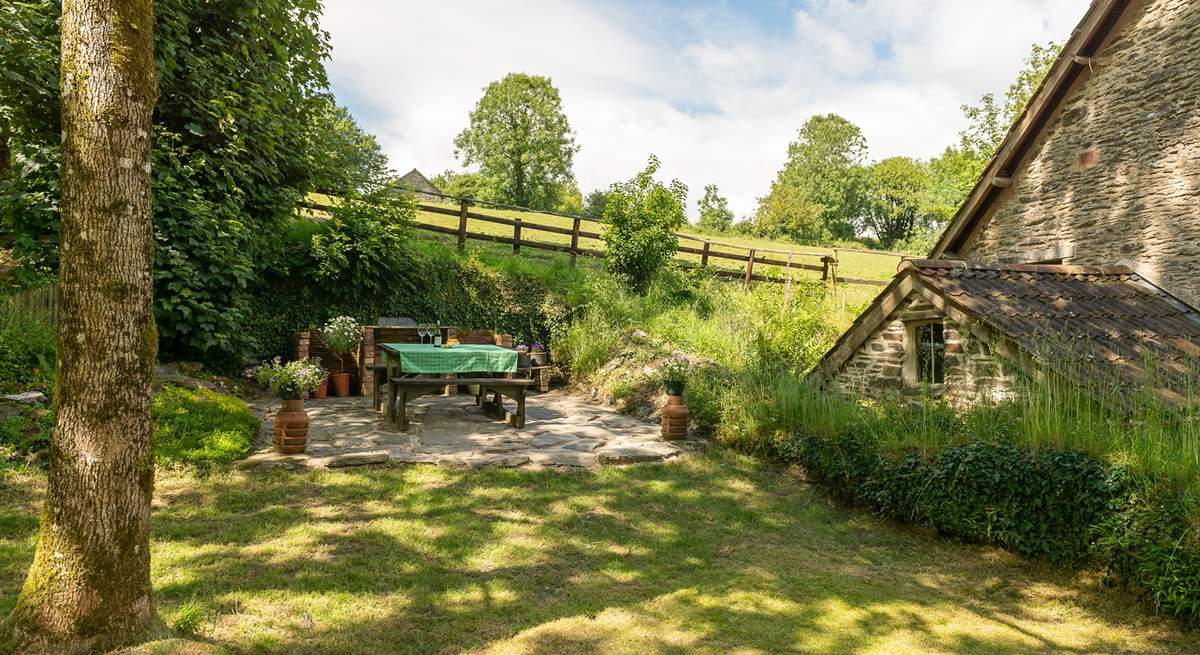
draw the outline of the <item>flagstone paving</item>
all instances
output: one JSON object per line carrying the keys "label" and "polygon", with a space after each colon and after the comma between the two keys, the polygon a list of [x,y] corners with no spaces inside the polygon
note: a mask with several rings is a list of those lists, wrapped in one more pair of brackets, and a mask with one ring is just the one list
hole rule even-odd
{"label": "flagstone paving", "polygon": [[483,413],[470,395],[426,396],[409,404],[410,431],[402,432],[371,406],[370,398],[355,397],[305,401],[311,424],[304,454],[287,456],[273,452],[270,442],[274,416],[279,407],[279,400],[265,399],[251,403],[253,411],[265,421],[252,453],[242,465],[249,467],[331,468],[382,463],[432,464],[462,467],[594,467],[602,465],[663,461],[683,455],[690,444],[662,440],[659,425],[628,417],[564,391],[555,390],[540,394],[531,394],[527,400],[525,428],[518,430]]}

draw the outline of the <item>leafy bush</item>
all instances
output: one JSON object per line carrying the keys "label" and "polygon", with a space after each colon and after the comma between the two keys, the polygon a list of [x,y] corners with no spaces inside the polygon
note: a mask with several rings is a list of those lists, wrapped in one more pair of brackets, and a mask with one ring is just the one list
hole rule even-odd
{"label": "leafy bush", "polygon": [[406,236],[415,216],[415,204],[404,196],[375,195],[367,198],[348,198],[330,210],[328,229],[314,234],[311,239],[311,256],[316,265],[316,277],[333,294],[367,294],[377,296],[389,292],[398,282],[406,279],[404,273],[412,264]]}
{"label": "leafy bush", "polygon": [[0,393],[18,392],[33,389],[47,389],[51,386],[56,351],[55,328],[45,317],[17,307],[11,298],[0,298]]}
{"label": "leafy bush", "polygon": [[652,179],[660,166],[659,160],[652,155],[645,169],[628,182],[613,184],[607,196],[603,215],[606,267],[630,289],[639,294],[644,294],[659,272],[673,258],[677,245],[677,240],[674,234],[685,222],[685,206],[687,187],[677,180],[673,180],[668,187]]}
{"label": "leafy bush", "polygon": [[235,461],[246,456],[260,424],[243,401],[203,389],[190,389],[169,385],[164,387],[153,397],[152,414],[154,420],[156,461],[161,464],[192,466],[202,470]]}
{"label": "leafy bush", "polygon": [[1200,621],[1200,539],[1195,528],[1200,508],[1186,485],[1175,479],[1152,477],[1153,470],[1134,470],[1127,461],[1107,461],[1079,451],[1050,447],[1034,448],[1018,443],[1021,417],[1014,417],[1010,407],[981,408],[960,416],[947,409],[860,405],[811,389],[797,393],[787,413],[796,432],[773,443],[773,454],[786,461],[800,463],[835,494],[895,519],[926,524],[944,534],[969,541],[1000,545],[1023,555],[1075,566],[1097,563],[1110,577],[1146,594],[1160,609],[1193,622]]}
{"label": "leafy bush", "polygon": [[52,414],[48,412],[40,413],[26,409],[20,412],[0,419],[0,466],[6,461],[20,462],[30,455],[46,449],[49,445],[53,420]]}
{"label": "leafy bush", "polygon": [[262,364],[254,369],[254,376],[261,383],[268,386],[274,394],[285,400],[299,400],[304,392],[311,392],[318,388],[325,377],[325,372],[315,359],[294,360],[284,364],[278,356],[273,360]]}

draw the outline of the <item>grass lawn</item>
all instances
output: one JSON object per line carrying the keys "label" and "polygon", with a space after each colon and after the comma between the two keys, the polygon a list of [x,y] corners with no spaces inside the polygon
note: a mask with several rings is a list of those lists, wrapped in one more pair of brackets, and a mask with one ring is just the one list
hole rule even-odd
{"label": "grass lawn", "polygon": [[[178,472],[159,475],[153,522],[153,576],[159,610],[168,623],[241,652],[334,653],[1018,653],[1199,652],[1200,637],[1149,615],[1131,595],[1101,587],[1092,576],[1060,572],[990,548],[959,545],[832,506],[814,489],[753,460],[722,452],[663,465],[603,469],[598,474],[499,470],[470,472],[421,467],[301,473],[222,472],[200,480]],[[0,480],[0,613],[8,613],[33,552],[41,474],[9,473]]]}

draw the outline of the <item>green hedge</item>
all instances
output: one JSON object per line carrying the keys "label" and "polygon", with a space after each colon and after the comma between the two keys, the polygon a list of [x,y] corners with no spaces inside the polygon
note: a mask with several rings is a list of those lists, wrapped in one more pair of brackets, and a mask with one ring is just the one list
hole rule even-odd
{"label": "green hedge", "polygon": [[1127,470],[1074,451],[1040,450],[987,441],[970,442],[929,451],[888,452],[869,420],[849,423],[835,435],[796,434],[777,443],[776,454],[784,460],[804,465],[806,472],[829,487],[836,495],[871,508],[890,518],[927,525],[946,535],[973,542],[995,544],[1026,556],[1074,566],[1098,565],[1113,579],[1147,595],[1159,609],[1193,623],[1200,622],[1200,541],[1192,528],[1196,516],[1183,494],[1164,491],[1131,476]]}
{"label": "green hedge", "polygon": [[249,355],[258,358],[292,354],[295,331],[323,324],[336,315],[350,315],[367,324],[382,316],[409,317],[420,322],[434,322],[470,329],[488,329],[512,335],[517,342],[549,342],[552,329],[566,319],[569,309],[563,292],[585,273],[570,269],[565,260],[544,266],[505,265],[428,242],[414,242],[404,256],[407,262],[402,274],[389,277],[386,294],[371,293],[316,279],[304,251],[293,250],[294,261],[264,282],[257,294],[244,328],[257,347]]}

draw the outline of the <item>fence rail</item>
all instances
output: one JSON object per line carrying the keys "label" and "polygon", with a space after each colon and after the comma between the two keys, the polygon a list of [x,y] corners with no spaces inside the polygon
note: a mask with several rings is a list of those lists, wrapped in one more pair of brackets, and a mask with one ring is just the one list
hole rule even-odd
{"label": "fence rail", "polygon": [[[417,221],[415,227],[422,230],[456,237],[458,248],[463,249],[468,239],[510,245],[517,254],[523,247],[564,253],[570,255],[572,266],[578,256],[603,257],[603,251],[580,246],[579,238],[601,240],[602,233],[582,229],[584,223],[598,224],[597,220],[588,217],[550,214],[572,220],[572,228],[549,225],[473,211],[468,200],[459,198],[459,208],[453,208],[422,202],[417,202],[417,209],[427,213],[459,218],[457,228]],[[818,272],[821,280],[843,284],[869,286],[886,286],[887,281],[845,277],[838,274],[838,252],[856,252],[903,258],[903,254],[860,249],[838,248],[831,253],[792,251],[744,246],[677,232],[676,238],[702,243],[700,248],[681,244],[677,245],[676,253],[700,256],[699,264],[689,261],[680,262],[684,267],[705,269],[721,277],[743,280],[744,286],[753,281],[785,283],[793,279],[788,275],[768,275],[754,272],[754,266],[770,266],[790,270]],[[512,228],[512,236],[469,230],[468,223],[473,220]],[[527,231],[543,232],[571,237],[570,245],[527,238]],[[332,209],[332,205],[306,200],[301,207],[322,212]],[[737,262],[741,265],[734,269],[710,264],[710,260],[724,260]],[[721,251],[713,247],[741,250],[745,253]],[[763,256],[763,253],[786,256],[786,258]]]}
{"label": "fence rail", "polygon": [[18,291],[10,298],[14,308],[45,317],[52,324],[57,324],[59,308],[56,286],[51,285]]}

